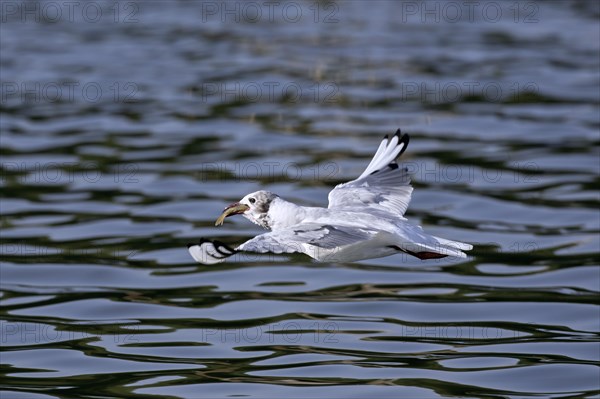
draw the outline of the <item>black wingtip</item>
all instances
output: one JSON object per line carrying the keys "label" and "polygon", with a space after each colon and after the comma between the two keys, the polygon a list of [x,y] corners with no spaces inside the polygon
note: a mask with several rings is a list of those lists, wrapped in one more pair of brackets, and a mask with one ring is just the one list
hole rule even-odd
{"label": "black wingtip", "polygon": [[213,244],[219,253],[220,252],[218,247],[222,247],[229,251],[229,252],[236,253],[237,251],[221,241],[217,240],[215,240],[214,239]]}
{"label": "black wingtip", "polygon": [[403,143],[404,142],[407,147],[410,140],[410,136],[406,133],[404,135],[400,136],[400,140],[399,143]]}
{"label": "black wingtip", "polygon": [[399,133],[400,133],[400,129],[398,129],[396,133],[396,136],[397,134],[399,138],[399,142],[398,145],[403,144],[403,147],[401,151],[398,155],[399,158],[404,152],[405,152],[408,147],[410,139],[410,136],[407,134],[406,133],[400,136]]}
{"label": "black wingtip", "polygon": [[402,134],[401,129],[397,129],[397,130],[394,135],[395,136],[397,136],[399,140],[399,144],[403,142],[407,143],[405,144],[407,145],[410,138],[408,134],[406,133]]}

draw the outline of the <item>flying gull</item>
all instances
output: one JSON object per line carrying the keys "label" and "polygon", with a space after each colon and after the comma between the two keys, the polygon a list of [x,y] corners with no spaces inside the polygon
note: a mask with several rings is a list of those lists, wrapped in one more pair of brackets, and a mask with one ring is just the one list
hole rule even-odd
{"label": "flying gull", "polygon": [[386,135],[366,169],[357,179],[336,186],[328,195],[328,208],[300,206],[287,201],[272,192],[262,190],[248,194],[238,202],[228,206],[214,224],[222,225],[226,217],[240,214],[254,223],[272,231],[256,236],[233,249],[219,240],[200,239],[199,243],[188,245],[189,252],[196,261],[203,264],[213,264],[225,261],[229,257],[239,252],[270,253],[304,253],[320,262],[347,262],[388,256],[400,253],[406,253],[422,260],[442,258],[448,256],[466,258],[464,251],[472,249],[472,245],[429,235],[419,226],[412,224],[403,216],[409,204],[413,190],[407,168],[400,168],[395,160],[408,148],[409,136],[398,131],[390,138]]}

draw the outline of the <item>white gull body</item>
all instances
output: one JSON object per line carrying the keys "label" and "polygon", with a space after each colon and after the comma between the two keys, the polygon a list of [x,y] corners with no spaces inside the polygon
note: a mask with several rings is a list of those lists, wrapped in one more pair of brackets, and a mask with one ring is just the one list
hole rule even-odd
{"label": "white gull body", "polygon": [[337,262],[347,262],[387,256],[400,253],[406,253],[424,260],[450,256],[466,258],[464,251],[472,249],[470,244],[445,239],[427,234],[421,227],[408,222],[404,215],[410,201],[412,189],[407,169],[399,167],[395,160],[407,149],[409,137],[398,132],[391,138],[385,137],[367,168],[357,179],[337,186],[329,194],[329,204],[327,208],[301,206],[287,201],[268,191],[259,191],[247,195],[239,202],[228,207],[219,220],[234,214],[240,214],[255,223],[272,231],[257,236],[233,249],[220,241],[201,239],[199,243],[188,245],[189,252],[196,261],[205,264],[221,263],[237,252],[244,251],[262,253],[304,253],[318,261]]}

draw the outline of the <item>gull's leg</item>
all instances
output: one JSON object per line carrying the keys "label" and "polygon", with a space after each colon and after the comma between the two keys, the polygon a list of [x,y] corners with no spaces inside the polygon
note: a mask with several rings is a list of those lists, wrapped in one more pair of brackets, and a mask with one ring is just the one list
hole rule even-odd
{"label": "gull's leg", "polygon": [[392,245],[387,247],[406,253],[410,255],[418,258],[422,260],[434,259],[438,259],[443,258],[449,256],[447,255],[428,251],[414,252],[409,250],[403,249],[395,245]]}

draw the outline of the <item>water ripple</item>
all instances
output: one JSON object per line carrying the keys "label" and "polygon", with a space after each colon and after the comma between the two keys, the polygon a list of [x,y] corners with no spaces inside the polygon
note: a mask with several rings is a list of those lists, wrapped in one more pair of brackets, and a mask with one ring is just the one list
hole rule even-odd
{"label": "water ripple", "polygon": [[[2,215],[0,322],[3,384],[0,396],[9,398],[124,397],[361,397],[461,398],[596,397],[600,356],[598,314],[599,183],[598,54],[598,8],[595,2],[554,3],[532,2],[504,6],[502,19],[493,23],[481,16],[468,23],[435,22],[419,15],[421,3],[399,2],[296,3],[307,16],[325,18],[332,11],[337,23],[220,21],[202,9],[218,3],[119,3],[119,18],[135,17],[136,22],[34,19],[25,20],[8,8],[1,29],[3,84],[0,104]],[[411,135],[411,148],[404,156],[416,189],[407,217],[431,233],[475,244],[467,259],[421,261],[402,255],[353,263],[318,264],[298,255],[238,255],[219,267],[193,264],[185,244],[205,236],[235,244],[261,233],[252,224],[234,218],[218,230],[213,221],[225,205],[263,187],[304,205],[324,206],[330,187],[359,175],[382,137],[400,127]],[[74,87],[73,97],[51,98],[54,88]],[[80,88],[100,87],[101,97],[91,100]],[[273,87],[273,96],[252,96],[255,88]]]}

